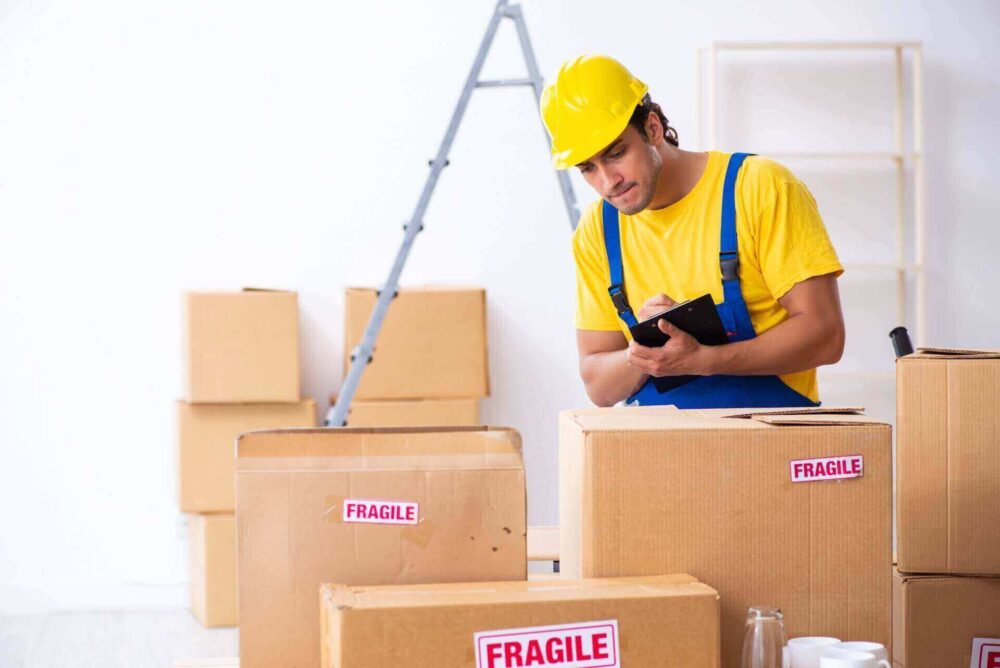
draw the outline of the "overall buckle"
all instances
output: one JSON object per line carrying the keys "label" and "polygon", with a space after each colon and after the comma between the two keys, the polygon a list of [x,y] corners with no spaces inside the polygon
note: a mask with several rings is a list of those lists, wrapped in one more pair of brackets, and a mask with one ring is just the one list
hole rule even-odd
{"label": "overall buckle", "polygon": [[723,281],[738,280],[739,261],[736,253],[725,253],[720,255],[720,265]]}
{"label": "overall buckle", "polygon": [[617,284],[609,287],[608,291],[612,302],[620,316],[631,311],[628,303],[626,294],[622,285]]}

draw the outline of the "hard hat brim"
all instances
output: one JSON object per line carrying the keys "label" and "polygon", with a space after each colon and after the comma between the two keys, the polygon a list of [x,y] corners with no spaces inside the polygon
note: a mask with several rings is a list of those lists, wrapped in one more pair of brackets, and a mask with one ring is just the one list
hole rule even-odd
{"label": "hard hat brim", "polygon": [[565,150],[552,153],[552,163],[556,170],[564,170],[584,162],[598,154],[612,143],[620,135],[624,132],[636,107],[648,91],[648,85],[635,81],[641,85],[633,87],[635,93],[634,97],[629,104],[625,105],[628,111],[612,122],[596,130],[587,141]]}

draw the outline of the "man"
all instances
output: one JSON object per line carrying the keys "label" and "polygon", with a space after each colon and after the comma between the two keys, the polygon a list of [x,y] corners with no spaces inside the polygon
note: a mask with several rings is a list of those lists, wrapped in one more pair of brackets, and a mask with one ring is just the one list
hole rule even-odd
{"label": "man", "polygon": [[[789,170],[770,160],[738,154],[688,152],[680,149],[676,132],[648,94],[648,88],[617,61],[605,56],[582,56],[566,62],[541,97],[541,113],[552,140],[553,163],[559,170],[577,166],[587,182],[603,197],[586,209],[572,238],[577,274],[576,324],[581,374],[592,402],[606,407],[625,400],[643,405],[673,404],[683,408],[817,406],[819,401],[815,367],[839,361],[846,338],[836,279],[843,271],[810,192]],[[661,347],[645,347],[631,340],[628,325],[710,292],[729,337],[728,345],[706,346],[662,319],[658,327],[671,338]],[[695,376],[694,380],[660,391],[654,379],[670,376]]]}

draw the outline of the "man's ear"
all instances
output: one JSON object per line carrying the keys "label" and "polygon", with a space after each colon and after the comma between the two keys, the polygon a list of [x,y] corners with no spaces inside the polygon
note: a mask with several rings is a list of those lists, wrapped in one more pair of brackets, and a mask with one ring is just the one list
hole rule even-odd
{"label": "man's ear", "polygon": [[657,113],[651,111],[648,115],[645,121],[644,126],[646,136],[645,140],[656,148],[665,141],[664,136],[665,129]]}

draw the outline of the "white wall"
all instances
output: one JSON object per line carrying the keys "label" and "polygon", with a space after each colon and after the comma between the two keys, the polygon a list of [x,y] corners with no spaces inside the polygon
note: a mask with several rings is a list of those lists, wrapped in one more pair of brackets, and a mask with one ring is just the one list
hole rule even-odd
{"label": "white wall", "polygon": [[[340,384],[342,287],[382,281],[493,6],[490,0],[260,3],[227,1],[9,0],[0,4],[0,314],[0,613],[101,606],[182,605],[186,568],[181,516],[176,511],[172,400],[180,393],[180,290],[254,285],[296,288],[301,294],[306,394],[322,400]],[[716,39],[918,39],[926,42],[930,342],[957,345],[1000,345],[998,247],[1000,73],[1000,5],[993,0],[901,2],[608,2],[524,0],[540,64],[547,74],[563,59],[583,51],[614,53],[648,81],[689,147],[694,136],[692,49]],[[529,472],[530,523],[556,522],[556,412],[587,403],[575,369],[569,230],[532,102],[526,91],[488,90],[476,93],[405,274],[406,282],[470,282],[488,287],[494,396],[484,404],[487,419],[522,429]],[[794,105],[787,83],[809,77],[737,62],[723,76],[727,148],[809,147],[840,132],[797,107],[791,120],[778,114]],[[894,324],[872,289],[846,286],[853,340],[880,339],[852,349],[855,365],[868,353],[891,370],[886,325]],[[880,216],[870,178],[802,172],[821,201],[857,202],[849,216]],[[857,82],[865,94],[879,91],[864,62],[830,70],[830,87],[814,87],[824,109],[854,99],[855,112],[869,104],[847,92]],[[502,30],[487,76],[521,74],[513,31]],[[885,252],[887,245],[844,230],[834,234],[845,260]],[[846,129],[868,143],[882,131],[874,114]],[[773,95],[762,94],[756,78],[778,85]],[[593,198],[578,180],[581,201]],[[891,381],[882,399],[891,407]]]}

